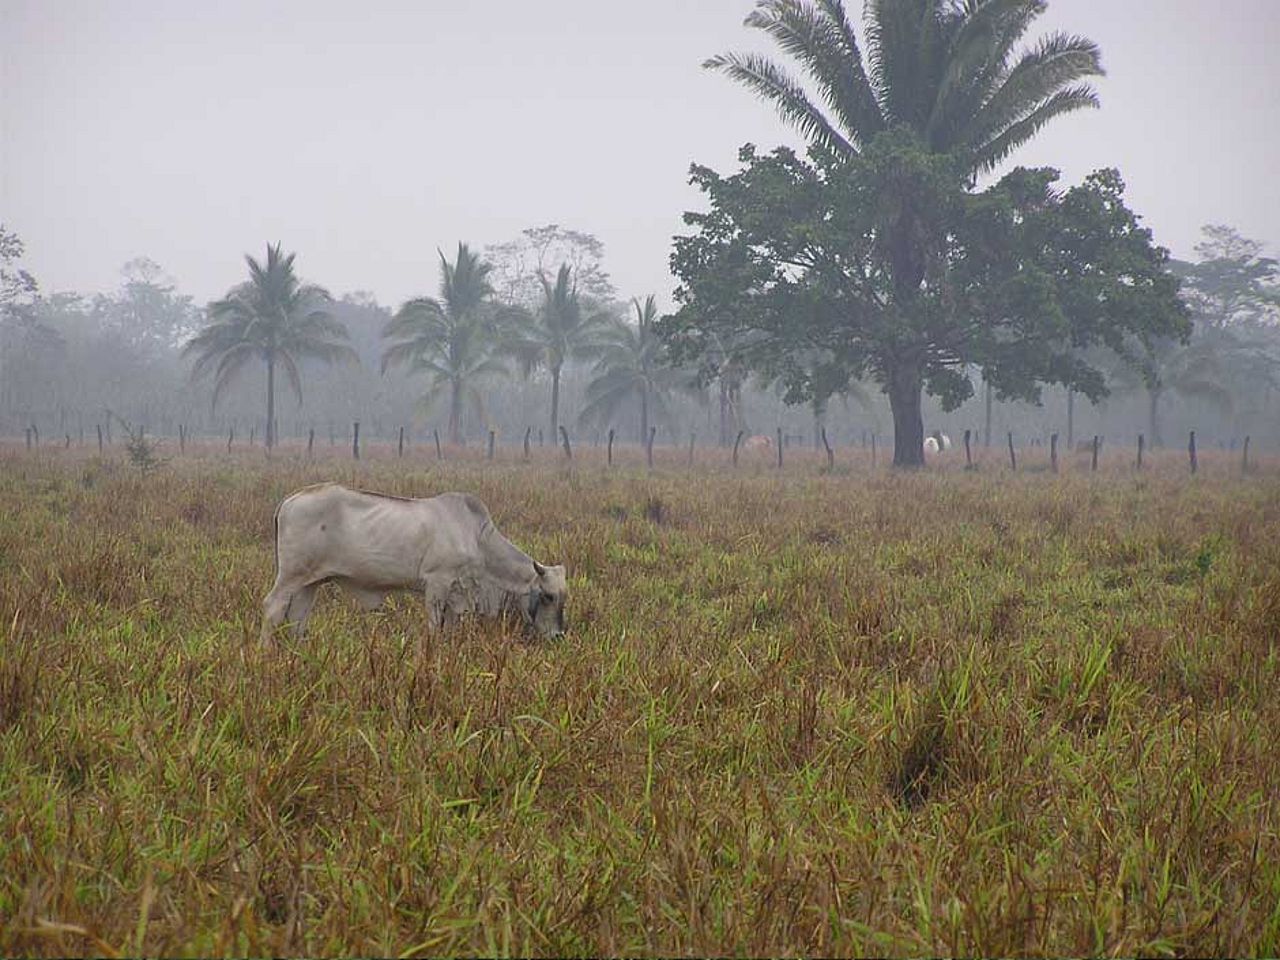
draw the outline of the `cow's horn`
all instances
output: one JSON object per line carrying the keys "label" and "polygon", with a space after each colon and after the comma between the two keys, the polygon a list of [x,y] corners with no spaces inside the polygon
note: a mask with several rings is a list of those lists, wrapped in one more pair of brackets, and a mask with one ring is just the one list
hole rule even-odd
{"label": "cow's horn", "polygon": [[533,565],[536,574],[540,577],[544,576],[546,572],[546,568],[537,561],[533,560]]}

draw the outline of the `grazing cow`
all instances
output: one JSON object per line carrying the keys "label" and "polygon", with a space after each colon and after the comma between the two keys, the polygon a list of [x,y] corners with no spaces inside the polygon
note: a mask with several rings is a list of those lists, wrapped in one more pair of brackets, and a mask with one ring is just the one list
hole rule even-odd
{"label": "grazing cow", "polygon": [[766,453],[770,452],[774,446],[774,442],[772,438],[766,435],[753,435],[744,440],[742,446],[743,450],[749,453],[755,452]]}
{"label": "grazing cow", "polygon": [[929,436],[924,439],[923,444],[923,453],[930,455],[935,454],[939,452],[939,445],[937,439],[933,436]]}
{"label": "grazing cow", "polygon": [[319,586],[332,581],[352,593],[366,610],[376,609],[391,591],[420,590],[425,596],[431,628],[438,630],[464,612],[496,617],[509,612],[518,615],[530,632],[556,639],[564,634],[564,608],[567,592],[564,566],[542,566],[512,544],[496,529],[484,504],[471,494],[447,493],[427,499],[411,499],[348,489],[333,483],[301,489],[283,500],[275,513],[277,575],[273,588],[263,601],[262,643],[269,642],[279,624],[291,621],[296,635],[301,635]]}

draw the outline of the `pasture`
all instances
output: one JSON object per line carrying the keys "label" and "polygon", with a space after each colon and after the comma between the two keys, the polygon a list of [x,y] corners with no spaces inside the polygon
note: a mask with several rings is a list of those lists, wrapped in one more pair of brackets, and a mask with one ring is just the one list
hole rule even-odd
{"label": "pasture", "polygon": [[[609,472],[600,451],[576,450],[572,469],[542,450],[529,465],[507,450],[496,461],[376,451],[361,461],[224,453],[213,443],[144,475],[123,459],[8,447],[0,463],[0,954],[891,954],[1272,954],[1280,953],[1280,644],[1280,463],[1269,459],[1241,478],[1236,454],[1205,452],[1193,478],[1181,453],[1155,453],[1139,475],[1119,451],[1093,474],[1069,457],[1054,477],[1028,452],[1026,472],[1010,473],[996,451],[972,474],[955,465],[907,476],[872,469],[862,451],[840,451],[834,473],[813,453],[791,459],[781,474],[760,462],[729,470],[725,455],[669,450],[651,474],[634,448]],[[421,602],[410,595],[371,615],[334,591],[321,595],[306,639],[263,654],[256,647],[260,601],[273,580],[272,509],[293,488],[325,478],[405,496],[464,489],[483,497],[501,531],[537,558],[570,567],[569,635],[561,643],[521,644],[496,624],[468,624],[450,637],[424,637]]]}

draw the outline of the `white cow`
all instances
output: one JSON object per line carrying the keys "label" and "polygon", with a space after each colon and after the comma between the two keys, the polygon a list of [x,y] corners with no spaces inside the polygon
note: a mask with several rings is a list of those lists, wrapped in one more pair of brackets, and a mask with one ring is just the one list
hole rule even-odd
{"label": "white cow", "polygon": [[923,441],[923,450],[925,454],[934,454],[947,451],[951,448],[952,442],[948,435],[936,431]]}
{"label": "white cow", "polygon": [[260,640],[267,644],[280,624],[291,621],[296,635],[301,635],[319,586],[332,581],[354,595],[365,609],[376,609],[389,593],[402,590],[423,591],[432,628],[438,630],[462,613],[496,616],[509,612],[518,615],[527,628],[544,637],[562,637],[567,586],[564,566],[542,566],[512,544],[496,529],[484,504],[471,494],[449,493],[426,499],[411,499],[348,489],[334,483],[302,488],[282,501],[275,514],[277,575],[273,588],[263,601],[264,619]]}

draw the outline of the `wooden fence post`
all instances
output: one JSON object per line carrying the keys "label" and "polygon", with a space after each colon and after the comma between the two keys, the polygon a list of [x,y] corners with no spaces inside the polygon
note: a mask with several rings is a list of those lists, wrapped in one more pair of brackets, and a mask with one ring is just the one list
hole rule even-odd
{"label": "wooden fence post", "polygon": [[649,469],[653,469],[653,447],[656,436],[657,427],[651,427],[649,437],[647,438],[646,449],[647,465]]}
{"label": "wooden fence post", "polygon": [[494,459],[495,442],[496,434],[495,429],[489,429],[488,442],[487,459],[491,461]]}
{"label": "wooden fence post", "polygon": [[179,434],[180,454],[185,454],[185,425],[179,423]]}
{"label": "wooden fence post", "polygon": [[732,457],[732,463],[735,468],[738,466],[738,458],[739,448],[744,435],[745,431],[739,429],[734,443]]}
{"label": "wooden fence post", "polygon": [[307,454],[308,459],[312,458],[315,434],[314,428],[310,428],[308,433]]}
{"label": "wooden fence post", "polygon": [[1137,440],[1137,452],[1136,469],[1140,471],[1143,469],[1143,464],[1145,444],[1145,435],[1139,432]]}
{"label": "wooden fence post", "polygon": [[539,426],[538,432],[539,440],[539,444],[540,448],[545,445],[544,438],[544,434],[543,429]]}
{"label": "wooden fence post", "polygon": [[1058,441],[1058,433],[1054,432],[1051,436],[1050,441],[1050,452],[1051,470],[1054,474],[1058,473],[1058,455],[1057,451]]}
{"label": "wooden fence post", "polygon": [[102,424],[96,424],[98,452],[100,456],[103,454],[103,448],[104,444]]}
{"label": "wooden fence post", "polygon": [[530,459],[530,441],[532,430],[532,426],[527,426],[526,432],[524,436],[523,447],[523,457],[526,462]]}
{"label": "wooden fence post", "polygon": [[1242,474],[1247,474],[1249,469],[1248,457],[1251,437],[1247,434],[1244,439],[1242,461]]}
{"label": "wooden fence post", "polygon": [[612,453],[615,436],[615,430],[611,427],[608,432],[607,443],[607,466],[612,467]]}
{"label": "wooden fence post", "polygon": [[688,453],[688,465],[691,467],[694,461],[694,453],[696,437],[696,433],[691,432]]}
{"label": "wooden fence post", "polygon": [[569,436],[566,429],[563,425],[559,425],[559,431],[561,435],[563,449],[567,459],[572,460],[572,453]]}
{"label": "wooden fence post", "polygon": [[872,468],[876,468],[877,462],[876,437],[874,430],[871,434],[871,452]]}
{"label": "wooden fence post", "polygon": [[359,439],[360,425],[359,421],[353,421],[353,432],[352,451],[353,459],[360,460],[359,443]]}
{"label": "wooden fence post", "polygon": [[439,435],[438,428],[433,428],[433,435],[438,461],[443,459],[441,443]]}
{"label": "wooden fence post", "polygon": [[778,427],[776,431],[777,441],[777,467],[780,471],[783,466],[783,432],[781,427]]}
{"label": "wooden fence post", "polygon": [[71,445],[71,436],[69,432],[65,434],[65,444],[64,449],[69,449]]}
{"label": "wooden fence post", "polygon": [[397,450],[398,458],[402,458],[404,451],[404,427],[400,425],[398,436],[398,446]]}
{"label": "wooden fence post", "polygon": [[1196,446],[1195,431],[1191,430],[1189,436],[1189,443],[1188,447],[1190,466],[1190,470],[1193,475],[1196,474],[1198,468]]}
{"label": "wooden fence post", "polygon": [[227,451],[228,455],[231,452],[234,438],[234,424],[229,428],[229,432],[227,444]]}
{"label": "wooden fence post", "polygon": [[1100,445],[1100,436],[1094,435],[1092,444],[1091,465],[1091,472],[1096,472],[1098,464]]}
{"label": "wooden fence post", "polygon": [[32,446],[32,431],[30,426],[26,427],[24,432],[25,438],[26,449],[30,450]]}
{"label": "wooden fence post", "polygon": [[826,452],[829,471],[834,469],[834,451],[828,440],[826,429],[823,425],[821,428],[821,440]]}
{"label": "wooden fence post", "polygon": [[1011,466],[1011,470],[1016,471],[1016,457],[1012,433],[1011,431],[1007,433],[1007,441]]}

